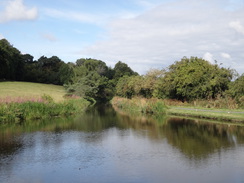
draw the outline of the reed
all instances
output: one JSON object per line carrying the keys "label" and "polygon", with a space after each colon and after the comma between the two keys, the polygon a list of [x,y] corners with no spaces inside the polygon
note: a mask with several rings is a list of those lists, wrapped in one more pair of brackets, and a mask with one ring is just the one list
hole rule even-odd
{"label": "reed", "polygon": [[156,115],[165,114],[166,110],[166,107],[163,100],[158,99],[154,99],[136,98],[129,99],[117,97],[114,97],[111,102],[112,104],[113,105],[123,110],[133,113],[139,112],[145,114],[154,114]]}
{"label": "reed", "polygon": [[84,112],[87,107],[89,106],[89,102],[82,98],[78,99],[68,99],[62,102],[57,103],[53,102],[53,99],[49,96],[46,95],[41,98],[32,99],[30,98],[15,98],[15,100],[12,98],[8,98],[8,100],[2,100],[0,103],[0,123],[19,122],[21,122],[27,120],[42,119],[61,116],[67,116],[76,113],[80,113]]}

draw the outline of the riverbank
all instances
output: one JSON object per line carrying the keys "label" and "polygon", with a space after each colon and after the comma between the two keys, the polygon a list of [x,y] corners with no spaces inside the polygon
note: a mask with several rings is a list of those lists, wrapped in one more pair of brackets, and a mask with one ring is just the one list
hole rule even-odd
{"label": "riverbank", "polygon": [[222,121],[236,123],[244,123],[244,110],[216,109],[203,108],[190,106],[175,106],[165,105],[163,100],[155,99],[144,99],[138,98],[128,99],[117,97],[116,97],[111,101],[112,105],[131,113],[138,112],[144,113],[141,111],[144,111],[142,105],[144,100],[151,105],[156,105],[155,102],[160,103],[161,107],[155,107],[153,108],[153,112],[149,114],[162,114],[178,116],[197,118]]}
{"label": "riverbank", "polygon": [[68,99],[62,102],[57,103],[53,102],[49,102],[45,100],[33,101],[14,102],[8,103],[0,103],[0,124],[3,123],[22,122],[28,120],[44,119],[54,117],[68,116],[77,113],[81,113],[85,111],[86,109],[90,104],[87,100],[81,98],[79,99]]}
{"label": "riverbank", "polygon": [[81,113],[85,111],[90,104],[91,103],[82,98],[73,96],[69,97],[64,97],[66,93],[63,86],[54,85],[50,84],[46,84],[23,82],[0,82],[0,124],[6,123],[21,122],[28,120],[45,119],[54,117],[58,117],[71,115],[77,113]]}
{"label": "riverbank", "polygon": [[244,110],[238,110],[220,109],[207,109],[191,107],[185,107],[169,106],[167,110],[167,114],[170,115],[182,116],[186,117],[190,117],[206,119],[222,121],[240,123],[244,123]]}
{"label": "riverbank", "polygon": [[65,96],[66,92],[64,87],[59,85],[48,84],[38,83],[27,82],[11,81],[8,81],[4,82],[0,82],[0,102],[1,104],[1,100],[5,100],[6,98],[10,99],[23,98],[40,98],[44,95],[50,96],[53,100],[55,102],[61,102],[65,100],[66,99],[62,96]]}
{"label": "riverbank", "polygon": [[111,101],[111,104],[114,106],[118,107],[118,108],[131,113],[138,113],[147,114],[160,115],[165,114],[166,110],[166,107],[163,101],[164,100],[154,99],[136,98],[129,99],[125,98],[118,97],[114,97]]}

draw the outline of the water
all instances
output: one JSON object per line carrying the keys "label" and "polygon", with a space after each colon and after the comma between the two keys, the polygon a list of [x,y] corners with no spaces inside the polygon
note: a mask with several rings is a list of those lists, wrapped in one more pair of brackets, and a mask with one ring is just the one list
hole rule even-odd
{"label": "water", "polygon": [[244,127],[236,125],[216,124],[195,120],[190,120],[175,118],[149,119],[144,117],[136,116],[135,117],[117,113],[112,108],[108,107],[96,110],[92,110],[86,114],[79,117],[67,119],[58,119],[50,121],[43,121],[11,125],[1,126],[0,131],[0,182],[36,183],[97,182],[107,183],[122,182],[141,183],[145,182],[154,183],[160,182],[171,183],[181,182],[182,183],[203,183],[207,182],[216,183],[244,183]]}

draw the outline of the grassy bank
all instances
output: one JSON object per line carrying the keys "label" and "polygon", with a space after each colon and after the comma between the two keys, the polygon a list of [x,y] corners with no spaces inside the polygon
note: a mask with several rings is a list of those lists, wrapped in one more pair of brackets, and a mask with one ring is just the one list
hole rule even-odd
{"label": "grassy bank", "polygon": [[158,115],[165,114],[166,110],[166,106],[165,106],[163,101],[158,99],[153,99],[137,98],[129,99],[117,97],[114,97],[111,102],[113,106],[115,106],[125,111],[132,113],[136,113],[151,114]]}
{"label": "grassy bank", "polygon": [[64,101],[64,97],[63,97],[66,93],[64,88],[65,87],[56,85],[48,84],[32,83],[28,82],[0,82],[0,101],[6,98],[14,99],[17,98],[40,98],[44,95],[47,95],[52,97],[55,102],[59,102]]}
{"label": "grassy bank", "polygon": [[215,120],[222,121],[231,122],[244,123],[244,110],[238,110],[220,109],[211,109],[191,107],[182,107],[170,106],[167,111],[167,114],[170,115],[182,116],[189,117],[193,117],[198,118]]}
{"label": "grassy bank", "polygon": [[50,102],[52,103],[40,102],[33,102],[29,101],[21,103],[0,104],[0,123],[13,122],[21,122],[26,120],[43,119],[53,117],[67,116],[76,113],[81,113],[89,106],[89,102],[84,99],[75,99],[71,100],[67,100],[59,103]]}
{"label": "grassy bank", "polygon": [[[231,122],[244,123],[244,110],[240,109],[239,110],[227,109],[206,108],[200,107],[192,106],[189,104],[184,104],[177,101],[170,101],[172,102],[156,99],[150,99],[138,98],[128,99],[116,97],[114,97],[112,101],[112,105],[130,113],[139,112],[147,114],[147,113],[159,115],[164,114],[178,116],[190,117],[197,118],[205,119],[222,121]],[[165,103],[169,105],[166,107]]]}
{"label": "grassy bank", "polygon": [[43,84],[32,83],[20,82],[0,82],[0,123],[21,122],[26,120],[41,119],[62,116],[67,116],[76,113],[80,113],[85,111],[85,110],[90,104],[88,101],[82,98],[64,98],[65,93],[63,87],[59,86]]}

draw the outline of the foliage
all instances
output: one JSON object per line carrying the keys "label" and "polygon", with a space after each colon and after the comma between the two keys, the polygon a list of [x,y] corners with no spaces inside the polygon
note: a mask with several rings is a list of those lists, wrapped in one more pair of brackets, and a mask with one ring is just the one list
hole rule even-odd
{"label": "foliage", "polygon": [[66,100],[60,103],[55,103],[50,101],[54,100],[49,96],[45,96],[44,98],[49,101],[48,102],[44,101],[32,102],[34,101],[26,101],[18,103],[17,102],[5,103],[0,103],[0,123],[21,122],[26,120],[41,119],[60,116],[65,116],[80,112],[82,112],[89,106],[89,102],[88,101],[84,99],[80,99]]}
{"label": "foliage", "polygon": [[92,59],[78,59],[73,67],[74,71],[74,75],[72,78],[72,84],[66,85],[66,90],[67,88],[68,93],[77,95],[85,98],[89,100],[94,100],[102,102],[112,99],[117,80],[120,76],[134,74],[134,72],[125,64],[121,62],[117,63],[114,69],[108,68],[104,62],[100,60]]}
{"label": "foliage", "polygon": [[16,48],[11,45],[5,38],[0,41],[0,81],[23,81],[53,84],[64,85],[69,95],[75,95],[86,98],[87,100],[104,102],[110,100],[115,94],[122,97],[130,98],[137,97],[167,99],[178,100],[190,102],[195,100],[220,101],[220,98],[228,101],[235,100],[238,107],[244,107],[244,74],[235,80],[236,72],[229,68],[224,68],[216,63],[212,64],[201,58],[193,57],[189,58],[185,57],[171,65],[167,69],[157,70],[149,70],[146,75],[139,75],[130,68],[127,64],[120,61],[115,64],[114,68],[108,67],[105,62],[99,60],[82,58],[77,60],[76,63],[66,63],[56,56],[49,57],[42,56],[35,61],[33,56],[29,54],[23,54]]}
{"label": "foliage", "polygon": [[138,73],[134,72],[127,64],[120,61],[118,62],[117,62],[114,68],[114,77],[113,77],[116,81],[120,80],[118,79],[124,76],[129,76],[138,75]]}
{"label": "foliage", "polygon": [[153,98],[153,99],[138,98],[126,99],[127,98],[114,97],[111,102],[112,104],[113,105],[126,111],[133,112],[137,112],[145,114],[151,114],[160,115],[165,113],[166,111],[166,107],[163,100]]}
{"label": "foliage", "polygon": [[151,70],[145,75],[143,76],[136,75],[138,76],[124,76],[120,78],[117,84],[116,89],[116,93],[117,95],[122,97],[131,98],[135,96],[138,96],[146,98],[151,98],[156,96],[156,90],[157,86],[160,81],[160,80],[163,75],[163,71],[155,69]]}
{"label": "foliage", "polygon": [[187,100],[187,101],[196,99],[200,99],[215,98],[219,95],[223,95],[226,90],[228,90],[228,87],[234,74],[234,71],[230,69],[221,68],[216,64],[213,65],[206,61],[200,58],[194,57],[188,58],[184,57],[179,61],[175,62],[174,64],[170,65],[158,87],[158,92],[157,97],[162,98],[168,98],[182,100]]}
{"label": "foliage", "polygon": [[43,83],[48,83],[61,85],[70,82],[70,78],[71,78],[73,73],[71,68],[69,66],[56,56],[53,56],[49,58],[42,56],[36,61],[33,61],[34,57],[29,54],[23,54],[16,48],[11,45],[5,38],[0,41],[0,80],[19,81],[25,81]]}
{"label": "foliage", "polygon": [[24,72],[23,63],[24,63],[20,51],[12,46],[6,39],[2,39],[1,41],[0,39],[0,80],[22,80]]}
{"label": "foliage", "polygon": [[68,93],[74,94],[85,98],[89,100],[106,100],[107,98],[111,98],[109,91],[108,79],[106,76],[109,69],[108,68],[105,63],[99,60],[91,59],[78,59],[74,68],[74,75],[72,78],[72,84],[66,85],[66,90],[67,88]]}
{"label": "foliage", "polygon": [[238,104],[240,108],[244,108],[244,74],[243,74],[240,76],[234,81],[230,84],[230,88],[228,92],[234,99],[235,97],[235,99]]}

